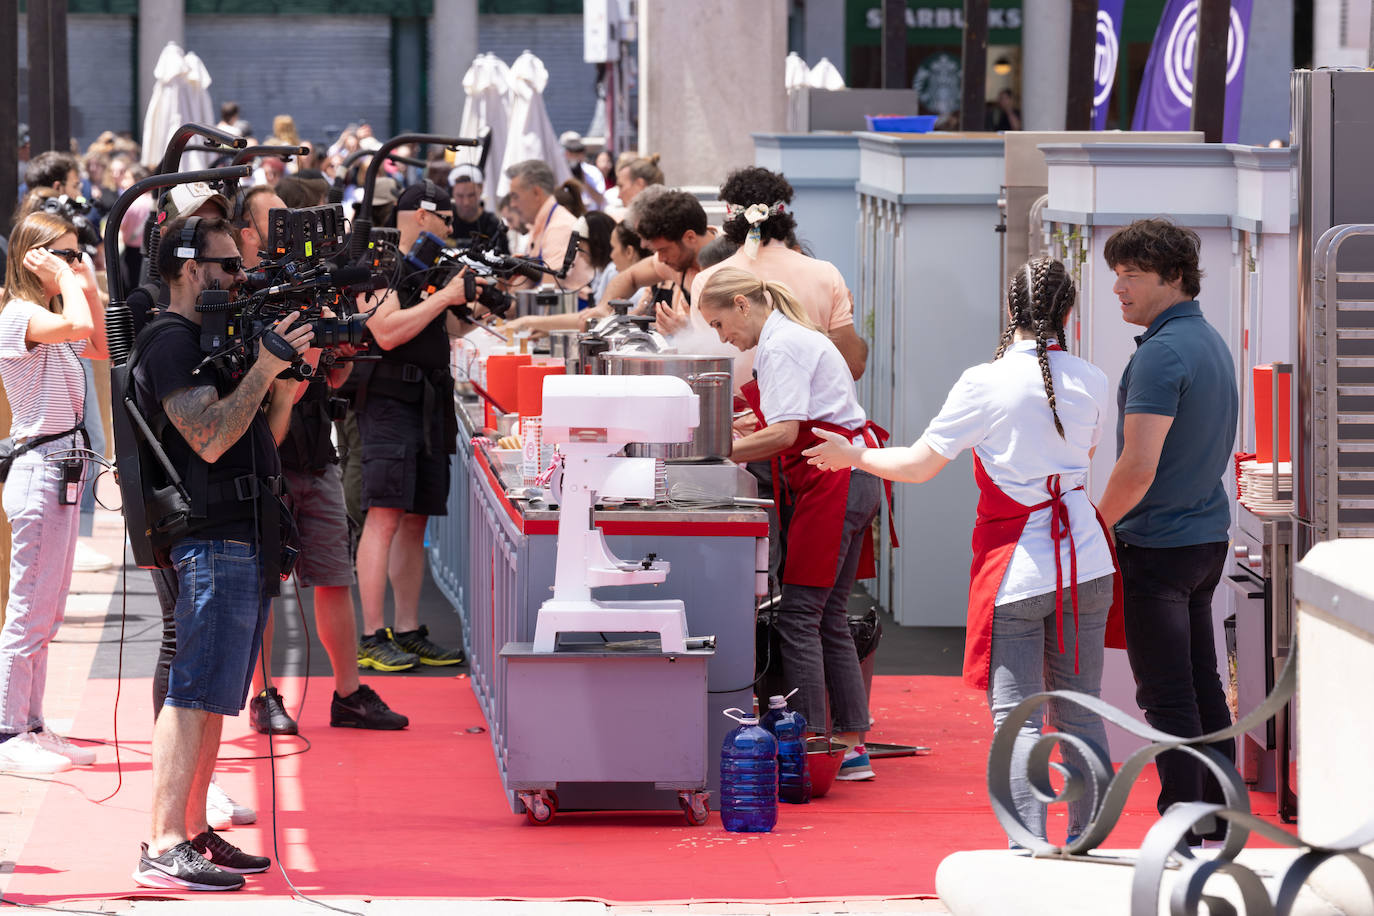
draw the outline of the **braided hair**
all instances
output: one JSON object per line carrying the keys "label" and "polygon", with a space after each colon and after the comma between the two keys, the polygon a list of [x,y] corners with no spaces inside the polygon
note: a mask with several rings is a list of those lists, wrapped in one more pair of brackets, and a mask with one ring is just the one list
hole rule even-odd
{"label": "braided hair", "polygon": [[1052,338],[1063,348],[1067,349],[1064,327],[1068,313],[1077,299],[1074,285],[1061,261],[1043,255],[1029,261],[1011,277],[1008,288],[1008,304],[1010,319],[997,347],[996,358],[1001,359],[1018,329],[1034,333],[1038,360],[1055,428],[1062,439],[1066,436],[1058,414],[1048,353],[1049,342]]}

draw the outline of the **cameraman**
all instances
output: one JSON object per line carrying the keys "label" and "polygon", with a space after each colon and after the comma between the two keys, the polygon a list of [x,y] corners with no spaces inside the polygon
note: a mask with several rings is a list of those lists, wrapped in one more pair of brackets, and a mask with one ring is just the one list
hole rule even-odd
{"label": "cameraman", "polygon": [[[203,370],[198,300],[207,289],[233,289],[245,279],[230,225],[219,218],[175,219],[163,227],[157,267],[169,290],[169,308],[139,335],[131,361],[134,396],[189,491],[192,521],[189,534],[169,547],[180,590],[175,612],[177,651],[171,662],[169,691],[153,731],[153,829],[133,877],[143,886],[213,891],[238,889],[244,874],[268,870],[270,859],[246,854],[221,838],[206,824],[206,798],[225,715],[237,715],[247,700],[250,678],[280,563],[276,488],[280,466],[268,423],[288,408],[298,382],[276,378],[307,349],[313,332],[289,315],[263,336],[251,367],[236,383],[211,368]],[[266,415],[260,409],[270,389],[277,391],[277,402]]]}
{"label": "cameraman", "polygon": [[[354,571],[351,561],[351,540],[341,474],[330,437],[331,419],[329,408],[336,388],[347,379],[353,364],[345,360],[326,372],[317,372],[300,385],[287,427],[273,430],[282,463],[288,501],[297,526],[301,553],[295,570],[297,589],[312,587],[315,626],[334,673],[334,694],[330,708],[331,726],[386,730],[406,728],[409,718],[392,711],[373,689],[360,683],[355,653],[358,639],[352,593]],[[263,640],[263,665],[254,666],[250,724],[259,733],[294,734],[298,731],[272,682],[270,666],[274,627],[269,613]],[[238,245],[246,269],[257,269],[268,246],[269,212],[286,204],[267,186],[255,186],[244,193],[239,203]]]}
{"label": "cameraman", "polygon": [[[381,356],[354,400],[362,443],[362,504],[367,513],[358,547],[357,567],[364,631],[358,650],[358,665],[384,671],[407,670],[418,663],[441,666],[462,664],[463,652],[434,644],[418,620],[419,595],[425,571],[424,532],[430,515],[445,515],[450,485],[450,455],[456,451],[457,425],[450,361],[450,337],[467,333],[472,327],[450,309],[467,310],[462,271],[437,288],[433,277],[417,272],[406,278],[404,299],[394,291],[385,297],[367,324]],[[409,252],[422,231],[445,238],[452,218],[448,194],[432,182],[424,180],[403,190],[395,206],[401,252]],[[395,630],[384,627],[383,614],[388,579],[395,597]]]}

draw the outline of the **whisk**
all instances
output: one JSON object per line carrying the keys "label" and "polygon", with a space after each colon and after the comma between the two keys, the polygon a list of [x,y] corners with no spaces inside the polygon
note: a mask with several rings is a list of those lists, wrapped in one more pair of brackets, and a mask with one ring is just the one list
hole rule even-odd
{"label": "whisk", "polygon": [[683,508],[705,508],[737,506],[773,507],[774,500],[737,496],[728,496],[708,490],[689,482],[676,482],[669,487],[667,501],[672,506]]}

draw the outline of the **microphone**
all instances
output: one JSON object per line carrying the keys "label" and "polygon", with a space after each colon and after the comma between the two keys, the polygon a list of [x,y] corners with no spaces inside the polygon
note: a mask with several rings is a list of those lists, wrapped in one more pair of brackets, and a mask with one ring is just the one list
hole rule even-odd
{"label": "microphone", "polygon": [[485,260],[499,271],[516,273],[536,284],[542,282],[544,275],[544,268],[539,264],[533,261],[516,257],[506,257],[490,252],[485,252]]}
{"label": "microphone", "polygon": [[570,235],[562,266],[556,275],[560,279],[565,278],[573,265],[578,251],[578,243],[589,235],[589,231],[585,217],[579,217]]}

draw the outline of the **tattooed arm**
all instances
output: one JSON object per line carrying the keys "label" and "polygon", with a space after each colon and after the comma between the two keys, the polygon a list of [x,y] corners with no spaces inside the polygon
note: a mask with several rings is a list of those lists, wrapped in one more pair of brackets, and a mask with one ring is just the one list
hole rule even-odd
{"label": "tattooed arm", "polygon": [[[234,390],[220,398],[212,386],[181,388],[163,398],[163,407],[171,423],[200,458],[208,463],[214,463],[247,431],[266,394],[276,377],[290,363],[275,356],[264,346],[259,348],[259,356]],[[289,327],[295,317],[293,312],[274,328],[293,346],[298,354],[303,352],[312,336],[309,326]]]}

